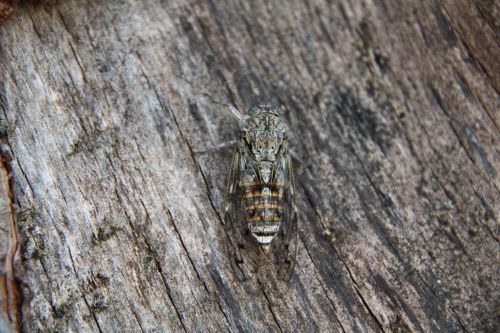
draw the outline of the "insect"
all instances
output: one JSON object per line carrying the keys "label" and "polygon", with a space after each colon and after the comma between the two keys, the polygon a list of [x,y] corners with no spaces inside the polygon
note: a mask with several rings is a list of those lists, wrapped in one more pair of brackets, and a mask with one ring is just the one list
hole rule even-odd
{"label": "insect", "polygon": [[251,107],[242,119],[240,137],[232,161],[224,204],[225,223],[233,240],[232,265],[239,280],[245,280],[253,276],[266,259],[273,259],[280,277],[287,281],[290,277],[294,267],[297,245],[297,212],[294,202],[295,193],[290,155],[286,130],[281,118],[283,110],[280,106],[259,105]]}

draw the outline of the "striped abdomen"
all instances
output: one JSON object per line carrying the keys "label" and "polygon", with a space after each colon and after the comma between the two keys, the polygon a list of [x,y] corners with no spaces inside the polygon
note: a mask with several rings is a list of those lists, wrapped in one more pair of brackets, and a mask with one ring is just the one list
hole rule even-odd
{"label": "striped abdomen", "polygon": [[269,244],[273,239],[277,233],[280,227],[283,215],[283,183],[272,183],[266,184],[255,180],[244,183],[239,183],[243,191],[244,208],[246,213],[248,229],[253,237],[259,244],[264,246]]}

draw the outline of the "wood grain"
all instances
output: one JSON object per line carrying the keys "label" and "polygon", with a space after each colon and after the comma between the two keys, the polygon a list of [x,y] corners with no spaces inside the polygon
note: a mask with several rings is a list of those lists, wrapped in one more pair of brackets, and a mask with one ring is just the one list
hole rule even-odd
{"label": "wood grain", "polygon": [[[494,16],[499,7],[493,2],[439,1],[350,0],[264,1],[66,1],[19,7],[15,16],[0,27],[2,155],[11,157],[12,193],[17,210],[25,213],[17,217],[22,256],[22,323],[24,332],[493,332],[498,331],[499,283],[499,121],[500,99],[498,27]],[[232,150],[230,142],[238,137],[237,123],[226,107],[230,103],[242,109],[254,103],[274,100],[285,105],[299,196],[299,248],[296,271],[289,285],[274,278],[270,273],[240,284],[229,267],[227,238],[220,208]]]}

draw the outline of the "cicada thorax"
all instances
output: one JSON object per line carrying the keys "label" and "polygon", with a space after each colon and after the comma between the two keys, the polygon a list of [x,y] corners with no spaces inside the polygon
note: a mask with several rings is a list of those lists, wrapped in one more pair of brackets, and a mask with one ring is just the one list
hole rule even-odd
{"label": "cicada thorax", "polygon": [[240,187],[242,194],[247,225],[247,230],[252,238],[261,246],[265,248],[271,243],[279,231],[282,223],[284,204],[283,200],[284,178],[284,170],[273,162],[264,161],[247,164],[240,180]]}

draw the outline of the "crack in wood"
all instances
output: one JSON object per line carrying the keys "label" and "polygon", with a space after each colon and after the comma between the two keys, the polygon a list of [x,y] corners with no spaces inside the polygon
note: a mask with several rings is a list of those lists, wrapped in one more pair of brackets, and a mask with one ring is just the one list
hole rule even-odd
{"label": "crack in wood", "polygon": [[380,331],[385,332],[384,326],[383,325],[380,320],[379,320],[362,294],[358,285],[345,261],[342,259],[336,249],[331,245],[337,257],[343,264],[348,273],[349,277],[353,284],[354,288],[362,303],[370,315],[371,317],[378,326],[380,330]]}
{"label": "crack in wood", "polygon": [[189,332],[186,327],[182,318],[181,314],[178,309],[172,297],[170,287],[169,287],[164,275],[162,267],[157,257],[156,252],[152,248],[147,240],[147,238],[144,238],[145,243],[149,251],[152,255],[155,262],[155,265],[160,275],[163,284],[167,293],[170,302],[176,313],[178,319],[184,331],[185,332]]}
{"label": "crack in wood", "polygon": [[320,271],[317,266],[314,260],[312,259],[314,258],[310,252],[308,247],[299,232],[299,236],[302,243],[309,257],[309,259],[312,263],[315,268],[315,269],[320,277],[316,276],[316,278],[318,282],[319,283],[332,307],[332,311],[334,315],[334,317],[336,321],[339,325],[343,333],[347,333],[344,327],[338,317],[336,313],[336,308],[333,302],[328,293],[327,289],[324,284],[322,280],[320,278],[321,276]]}
{"label": "crack in wood", "polygon": [[175,221],[169,209],[165,208],[170,219],[170,221],[175,231],[183,249],[186,254],[191,266],[195,273],[199,281],[202,283],[207,294],[211,294],[204,280],[199,273],[197,268],[196,267],[183,240],[176,225]]}
{"label": "crack in wood", "polygon": [[261,282],[259,278],[257,276],[256,280],[263,294],[266,301],[266,303],[274,321],[278,328],[281,333],[283,333],[284,332],[281,326],[273,309],[272,309],[270,301],[265,291],[265,289]]}
{"label": "crack in wood", "polygon": [[143,327],[141,323],[140,319],[135,310],[133,309],[132,304],[131,305],[129,301],[129,303],[130,309],[134,316],[134,317],[136,320],[142,333],[146,333],[146,332]]}
{"label": "crack in wood", "polygon": [[[99,323],[96,315],[94,310],[87,300],[83,291],[79,285],[78,284],[78,288],[80,289],[81,296],[86,306],[96,325],[100,333],[104,333]],[[73,272],[75,275],[77,279],[78,282],[79,278],[75,265],[75,264],[71,250],[68,246],[67,249],[69,256]]]}

